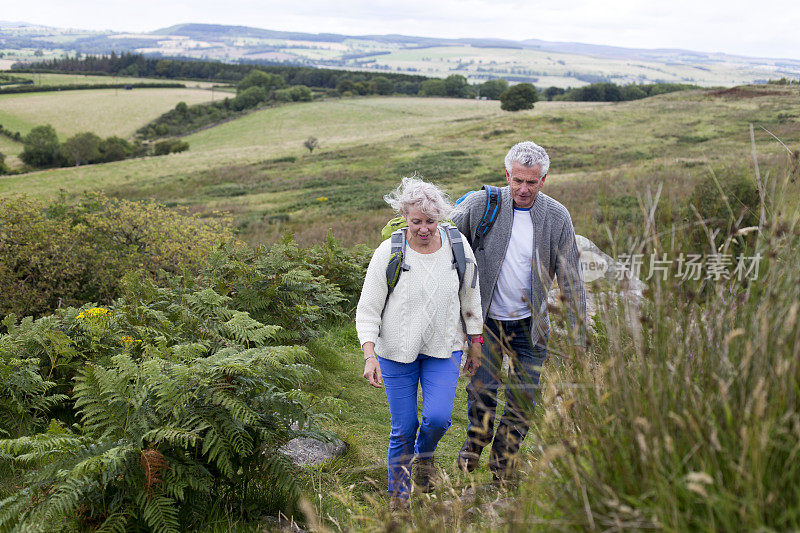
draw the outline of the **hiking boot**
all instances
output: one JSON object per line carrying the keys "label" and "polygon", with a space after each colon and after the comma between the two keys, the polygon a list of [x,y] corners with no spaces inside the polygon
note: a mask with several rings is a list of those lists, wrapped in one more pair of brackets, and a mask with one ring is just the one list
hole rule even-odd
{"label": "hiking boot", "polygon": [[420,492],[427,493],[433,489],[432,479],[435,473],[434,461],[433,457],[423,458],[415,458],[415,464],[414,483]]}
{"label": "hiking boot", "polygon": [[460,451],[458,457],[458,465],[461,470],[465,472],[472,472],[478,467],[482,448],[475,446],[468,441],[464,445]]}

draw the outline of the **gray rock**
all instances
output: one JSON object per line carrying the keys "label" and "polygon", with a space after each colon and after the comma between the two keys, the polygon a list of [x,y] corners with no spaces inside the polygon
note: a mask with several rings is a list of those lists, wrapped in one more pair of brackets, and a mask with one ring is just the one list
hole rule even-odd
{"label": "gray rock", "polygon": [[300,527],[294,520],[293,518],[288,518],[282,515],[276,517],[270,516],[263,519],[265,526],[264,530],[268,532],[293,533],[305,533],[305,530]]}
{"label": "gray rock", "polygon": [[306,437],[298,437],[291,440],[282,447],[279,450],[290,457],[294,464],[301,466],[313,466],[318,465],[330,459],[343,455],[346,450],[346,444],[338,438],[330,442],[324,442],[317,439]]}

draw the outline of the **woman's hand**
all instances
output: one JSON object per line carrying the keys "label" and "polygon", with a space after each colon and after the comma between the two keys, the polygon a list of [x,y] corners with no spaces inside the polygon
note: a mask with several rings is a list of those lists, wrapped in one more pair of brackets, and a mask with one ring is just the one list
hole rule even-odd
{"label": "woman's hand", "polygon": [[470,342],[469,347],[469,352],[467,360],[463,368],[465,375],[473,377],[481,365],[482,353],[481,351],[482,345],[476,342]]}
{"label": "woman's hand", "polygon": [[382,378],[379,363],[376,357],[369,357],[365,362],[364,372],[363,376],[373,387],[382,388]]}
{"label": "woman's hand", "polygon": [[382,378],[379,363],[375,351],[375,344],[372,342],[365,342],[362,346],[365,364],[363,377],[373,386],[377,388],[382,388]]}

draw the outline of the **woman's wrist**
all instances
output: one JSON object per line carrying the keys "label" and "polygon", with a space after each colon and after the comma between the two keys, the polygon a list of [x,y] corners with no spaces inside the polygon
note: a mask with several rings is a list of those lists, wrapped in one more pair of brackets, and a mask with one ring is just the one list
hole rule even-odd
{"label": "woman's wrist", "polygon": [[478,334],[480,335],[468,335],[470,342],[471,343],[484,344],[484,340],[482,334]]}
{"label": "woman's wrist", "polygon": [[365,362],[371,358],[377,358],[376,354],[372,353],[373,354],[365,354],[364,357],[364,362]]}

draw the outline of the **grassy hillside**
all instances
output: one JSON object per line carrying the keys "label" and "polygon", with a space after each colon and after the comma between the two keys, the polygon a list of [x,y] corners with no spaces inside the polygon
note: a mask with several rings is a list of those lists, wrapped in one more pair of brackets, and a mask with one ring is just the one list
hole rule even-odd
{"label": "grassy hillside", "polygon": [[211,92],[199,89],[145,89],[123,90],[110,89],[49,93],[16,94],[0,96],[0,122],[5,128],[25,134],[35,126],[49,123],[55,128],[62,140],[78,132],[91,131],[103,137],[114,135],[128,137],[134,133],[138,127],[159,116],[181,101],[191,104],[199,103],[211,100]]}
{"label": "grassy hillside", "polygon": [[[377,228],[388,214],[380,198],[404,176],[416,171],[440,183],[456,196],[483,183],[503,183],[502,158],[510,144],[530,137],[547,148],[553,161],[545,189],[563,201],[574,215],[578,232],[592,233],[599,208],[598,197],[634,197],[647,186],[663,182],[666,196],[685,198],[692,184],[715,167],[746,161],[750,154],[749,123],[756,124],[758,149],[775,155],[785,150],[758,126],[763,126],[790,145],[800,140],[800,101],[794,88],[762,87],[720,91],[693,91],[618,104],[541,102],[530,112],[502,113],[495,102],[391,97],[331,100],[263,110],[187,137],[192,150],[164,158],[146,158],[76,169],[49,170],[0,180],[0,194],[54,195],[61,187],[74,194],[86,189],[99,189],[128,198],[154,198],[172,205],[186,205],[198,211],[229,210],[234,214],[245,239],[270,242],[287,230],[294,230],[302,243],[319,241],[330,227],[348,243],[372,242]],[[310,135],[317,136],[322,146],[311,155],[301,144]]]}

